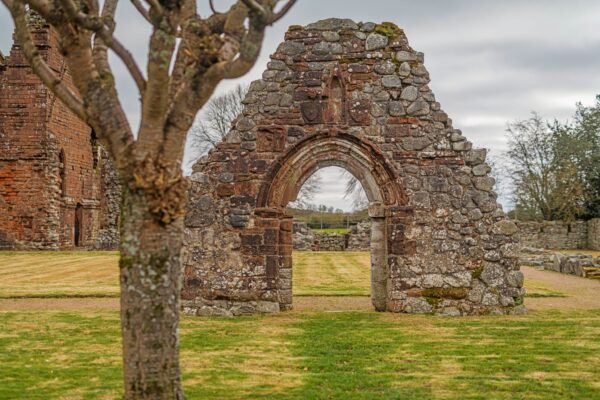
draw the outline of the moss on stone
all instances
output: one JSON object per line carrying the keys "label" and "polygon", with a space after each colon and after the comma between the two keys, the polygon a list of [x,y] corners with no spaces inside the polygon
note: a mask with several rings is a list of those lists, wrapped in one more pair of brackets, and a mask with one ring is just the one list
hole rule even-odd
{"label": "moss on stone", "polygon": [[288,29],[288,32],[299,31],[304,29],[304,27],[300,25],[290,25]]}
{"label": "moss on stone", "polygon": [[389,22],[384,22],[375,26],[374,31],[379,34],[386,36],[390,41],[395,39],[402,34],[403,34],[403,30],[393,23]]}
{"label": "moss on stone", "polygon": [[472,275],[473,279],[479,279],[481,277],[483,270],[483,266],[481,266],[472,271]]}
{"label": "moss on stone", "polygon": [[428,303],[434,307],[438,307],[436,306],[444,299],[435,297],[428,296],[424,296],[424,298]]}
{"label": "moss on stone", "polygon": [[120,269],[130,269],[133,265],[133,260],[132,258],[127,256],[121,255],[119,259],[119,265]]}
{"label": "moss on stone", "polygon": [[522,297],[518,297],[514,299],[515,301],[515,306],[519,306],[523,304],[524,302],[524,298]]}
{"label": "moss on stone", "polygon": [[463,299],[467,297],[468,293],[468,289],[463,287],[458,288],[430,288],[422,290],[422,294],[425,298],[448,299]]}

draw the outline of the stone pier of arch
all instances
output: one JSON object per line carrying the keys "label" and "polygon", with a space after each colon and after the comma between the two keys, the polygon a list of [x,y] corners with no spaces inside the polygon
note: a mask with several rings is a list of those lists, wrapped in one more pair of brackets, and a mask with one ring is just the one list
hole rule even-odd
{"label": "stone pier of arch", "polygon": [[194,166],[191,181],[183,257],[185,271],[182,295],[183,312],[196,315],[237,315],[288,310],[293,307],[292,240],[292,218],[285,213],[285,206],[296,197],[303,183],[317,170],[331,165],[345,168],[360,180],[370,202],[369,211],[373,226],[371,241],[372,267],[371,289],[374,309],[381,311],[454,315],[505,314],[523,312],[523,276],[517,266],[516,226],[507,219],[496,201],[485,150],[475,148],[451,122],[429,88],[429,75],[424,66],[423,54],[412,50],[403,31],[394,24],[356,23],[350,20],[328,19],[305,26],[291,26],[260,79],[251,84],[243,109],[225,140]]}

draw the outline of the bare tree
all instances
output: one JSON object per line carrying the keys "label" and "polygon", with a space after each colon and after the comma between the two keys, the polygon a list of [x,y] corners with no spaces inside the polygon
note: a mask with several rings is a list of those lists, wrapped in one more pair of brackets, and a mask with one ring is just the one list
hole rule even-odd
{"label": "bare tree", "polygon": [[510,124],[507,129],[509,139],[507,155],[510,159],[511,177],[514,188],[514,197],[516,213],[519,218],[552,220],[559,219],[572,220],[583,210],[584,202],[584,185],[581,179],[577,164],[568,157],[563,156],[564,151],[563,146],[567,143],[561,139],[561,125],[550,125],[538,115],[534,113],[531,118]]}
{"label": "bare tree", "polygon": [[295,201],[292,202],[288,205],[293,208],[304,209],[309,209],[316,194],[321,190],[322,186],[322,180],[321,176],[318,171],[307,179],[301,188]]}
{"label": "bare tree", "polygon": [[356,210],[362,209],[368,206],[369,202],[367,198],[363,188],[359,180],[352,174],[346,170],[341,171],[341,178],[346,180],[346,184],[344,194],[344,198],[348,198],[352,200],[353,209]]}
{"label": "bare tree", "polygon": [[[184,399],[180,378],[178,342],[179,305],[183,220],[187,199],[187,186],[181,167],[186,136],[197,113],[208,100],[220,80],[240,77],[253,66],[259,54],[266,28],[285,15],[296,0],[289,0],[276,12],[277,0],[238,0],[225,12],[214,12],[210,15],[199,16],[195,0],[132,0],[135,7],[151,26],[152,31],[148,41],[147,70],[143,72],[132,55],[114,35],[118,0],[105,0],[102,4],[97,0],[2,0],[15,21],[15,35],[31,67],[41,80],[72,112],[91,126],[109,153],[119,174],[123,193],[120,253],[121,315],[124,368],[124,390],[126,399]],[[28,25],[28,10],[33,10],[42,16],[57,32],[61,49],[76,90],[72,89],[48,64],[36,46]],[[136,135],[129,124],[119,98],[108,56],[110,50],[122,60],[138,88],[141,101],[141,120]]]}
{"label": "bare tree", "polygon": [[198,119],[190,131],[191,146],[197,155],[202,155],[222,141],[229,131],[233,121],[243,112],[243,101],[248,91],[248,85],[237,85],[235,88],[222,95],[211,98],[200,114]]}

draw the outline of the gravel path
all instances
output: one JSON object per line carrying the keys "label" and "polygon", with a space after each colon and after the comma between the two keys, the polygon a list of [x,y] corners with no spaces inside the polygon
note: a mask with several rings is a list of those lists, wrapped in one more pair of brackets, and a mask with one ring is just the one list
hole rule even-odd
{"label": "gravel path", "polygon": [[561,309],[571,310],[580,309],[600,309],[600,280],[593,280],[570,275],[563,274],[556,272],[540,270],[530,267],[522,267],[521,270],[524,274],[526,278],[526,286],[529,280],[541,283],[548,289],[562,293],[568,297],[528,298],[526,296],[525,303],[526,307],[530,310]]}

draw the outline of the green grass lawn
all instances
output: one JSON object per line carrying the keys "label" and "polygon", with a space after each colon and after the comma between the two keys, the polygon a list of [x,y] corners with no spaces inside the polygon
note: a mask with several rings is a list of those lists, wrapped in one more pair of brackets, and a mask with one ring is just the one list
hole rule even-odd
{"label": "green grass lawn", "polygon": [[[499,316],[450,318],[367,312],[288,312],[275,315],[233,318],[181,317],[181,360],[184,386],[188,399],[370,399],[600,399],[600,310],[576,311],[547,310],[519,316]],[[118,311],[82,311],[0,311],[0,399],[121,399],[121,348]],[[0,280],[0,293],[42,297],[58,293],[90,293],[93,286],[101,287],[100,293],[113,293],[116,288],[116,254],[44,253],[0,253],[0,272],[11,278]],[[307,295],[368,295],[369,253],[294,253],[294,291]],[[526,284],[539,296],[555,297],[562,294],[542,282],[530,281]]]}
{"label": "green grass lawn", "polygon": [[311,229],[316,233],[336,234],[342,234],[342,235],[347,233],[350,232],[350,228],[325,228],[321,229],[315,228],[316,229]]}
{"label": "green grass lawn", "polygon": [[[323,313],[288,313],[270,316],[229,319],[184,317],[181,324],[181,354],[184,386],[189,399],[523,399],[600,399],[600,311],[570,313],[551,312],[515,317],[447,318],[382,314],[365,312]],[[0,314],[0,399],[112,399],[121,397],[121,369],[118,313],[6,312]]]}

